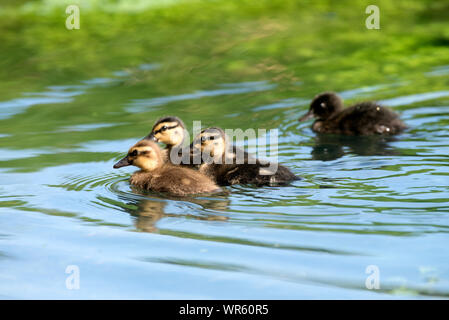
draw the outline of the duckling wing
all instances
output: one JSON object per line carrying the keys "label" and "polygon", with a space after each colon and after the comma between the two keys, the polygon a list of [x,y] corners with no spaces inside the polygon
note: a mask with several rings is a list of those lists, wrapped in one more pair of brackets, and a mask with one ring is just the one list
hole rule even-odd
{"label": "duckling wing", "polygon": [[245,150],[234,145],[232,147],[232,153],[233,151],[232,157],[235,159],[235,163],[239,164],[246,163],[255,163],[257,160],[255,156],[245,151]]}
{"label": "duckling wing", "polygon": [[397,114],[388,108],[381,106],[373,102],[364,102],[348,108],[339,113],[335,118],[329,119],[329,122],[334,123],[340,133],[346,134],[365,135],[386,133],[391,134],[397,133],[405,128],[405,126],[399,118]]}
{"label": "duckling wing", "polygon": [[260,183],[265,184],[265,183],[274,184],[284,184],[296,180],[300,180],[301,178],[297,176],[293,173],[286,167],[280,164],[276,163],[267,163],[269,164],[260,165],[259,167]]}
{"label": "duckling wing", "polygon": [[237,184],[254,184],[258,185],[281,184],[287,183],[294,180],[298,180],[300,178],[295,175],[287,168],[279,164],[274,166],[268,162],[263,164],[258,161],[254,164],[246,164],[236,165],[233,167],[228,169],[224,175],[220,177],[220,182],[224,182],[230,185]]}
{"label": "duckling wing", "polygon": [[161,173],[159,178],[154,183],[154,187],[155,191],[166,192],[177,195],[184,195],[202,193],[216,192],[219,188],[211,179],[197,171],[190,169],[176,166],[166,165]]}

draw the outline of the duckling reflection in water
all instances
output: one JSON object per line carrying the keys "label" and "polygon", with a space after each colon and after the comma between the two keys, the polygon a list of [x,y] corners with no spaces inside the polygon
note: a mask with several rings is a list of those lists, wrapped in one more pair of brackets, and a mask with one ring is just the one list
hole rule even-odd
{"label": "duckling reflection in water", "polygon": [[312,159],[326,161],[334,160],[344,156],[346,154],[353,154],[363,156],[386,156],[398,154],[398,151],[393,148],[389,143],[398,140],[393,136],[376,135],[368,136],[351,136],[328,134],[318,134],[311,140],[314,145],[311,153]]}
{"label": "duckling reflection in water", "polygon": [[158,231],[157,227],[155,226],[157,222],[165,216],[164,209],[166,204],[164,201],[160,201],[140,200],[137,204],[137,210],[132,210],[131,214],[136,217],[135,224],[137,230],[147,232],[154,232]]}
{"label": "duckling reflection in water", "polygon": [[213,179],[220,185],[249,184],[261,185],[280,184],[285,184],[301,178],[296,176],[287,168],[278,164],[273,165],[268,162],[263,163],[259,160],[250,156],[247,152],[243,154],[243,159],[238,159],[233,146],[228,143],[228,140],[224,132],[221,128],[214,127],[205,129],[197,136],[192,144],[192,148],[197,151],[196,157],[200,154],[202,163],[200,166],[199,171]]}
{"label": "duckling reflection in water", "polygon": [[[134,223],[137,230],[145,232],[157,232],[158,230],[156,223],[164,217],[189,217],[197,220],[220,221],[227,221],[228,217],[218,214],[207,214],[203,215],[166,213],[165,207],[167,203],[164,199],[141,199],[137,200],[133,200],[131,204],[137,206],[137,209],[130,209],[129,204],[125,207],[125,210],[132,215],[135,219]],[[217,211],[223,211],[227,210],[230,201],[226,198],[218,196],[213,199],[209,199],[193,198],[188,201],[200,205],[203,209]],[[136,194],[146,195],[140,191],[142,190],[131,187]]]}
{"label": "duckling reflection in water", "polygon": [[363,102],[344,109],[342,99],[336,94],[332,92],[326,92],[316,96],[311,103],[308,113],[299,119],[299,121],[304,121],[315,116],[316,119],[312,126],[313,131],[319,133],[329,133],[349,135],[372,135],[377,134],[392,135],[400,133],[408,127],[400,120],[398,115],[393,111],[374,102]]}
{"label": "duckling reflection in water", "polygon": [[131,165],[137,166],[141,169],[133,174],[130,179],[131,184],[144,190],[147,190],[166,193],[178,196],[183,196],[204,193],[213,193],[222,191],[211,179],[199,172],[190,169],[172,165],[171,163],[163,161],[160,149],[156,143],[148,140],[141,140],[129,149],[128,154],[114,165],[114,168],[118,168]]}

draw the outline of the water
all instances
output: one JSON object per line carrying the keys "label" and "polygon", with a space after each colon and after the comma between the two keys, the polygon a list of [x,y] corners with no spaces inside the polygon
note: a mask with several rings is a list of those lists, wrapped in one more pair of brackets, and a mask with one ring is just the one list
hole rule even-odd
{"label": "water", "polygon": [[[0,298],[30,298],[233,299],[288,299],[311,298],[337,299],[444,298],[449,297],[449,161],[449,95],[447,63],[416,71],[420,87],[406,74],[369,84],[355,79],[346,83],[339,92],[346,101],[378,100],[397,111],[410,128],[396,137],[344,137],[332,135],[317,135],[310,130],[311,122],[300,123],[296,120],[307,110],[309,102],[321,87],[327,87],[325,79],[316,84],[313,73],[300,72],[301,81],[294,79],[287,83],[267,76],[227,79],[232,81],[172,85],[165,77],[164,62],[144,60],[134,66],[116,67],[89,78],[61,80],[29,90],[19,87],[0,98]],[[193,120],[201,120],[204,126],[216,125],[225,128],[279,129],[278,160],[304,179],[283,187],[231,186],[225,195],[179,198],[140,193],[129,186],[128,179],[135,168],[112,170],[112,165],[139,139],[148,133],[154,121],[162,115],[179,115],[191,131]],[[70,291],[66,285],[68,265],[79,267],[81,288]],[[366,288],[369,266],[379,269],[380,288],[372,291]],[[141,85],[141,77],[150,78],[154,86]],[[254,141],[249,141],[249,149],[254,151]]]}

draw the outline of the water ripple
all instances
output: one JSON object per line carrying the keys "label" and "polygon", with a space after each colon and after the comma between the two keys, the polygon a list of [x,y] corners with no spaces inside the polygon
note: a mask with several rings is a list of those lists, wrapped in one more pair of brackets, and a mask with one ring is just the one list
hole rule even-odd
{"label": "water ripple", "polygon": [[222,89],[204,90],[197,91],[193,93],[146,99],[137,99],[130,103],[126,110],[132,113],[138,113],[148,111],[147,107],[161,106],[172,102],[196,99],[207,97],[212,97],[224,95],[230,95],[261,91],[265,91],[273,89],[278,85],[274,84],[271,84],[265,81],[258,82],[248,82],[232,84],[221,84]]}

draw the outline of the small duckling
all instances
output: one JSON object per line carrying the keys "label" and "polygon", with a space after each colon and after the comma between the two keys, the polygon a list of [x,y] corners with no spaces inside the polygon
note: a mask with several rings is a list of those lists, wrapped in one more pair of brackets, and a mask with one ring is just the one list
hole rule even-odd
{"label": "small duckling", "polygon": [[343,101],[338,95],[332,92],[326,92],[318,95],[312,100],[308,113],[299,119],[299,121],[304,121],[312,117],[317,118],[312,126],[312,130],[318,133],[329,133],[349,135],[367,135],[380,134],[393,135],[401,132],[408,127],[400,120],[398,115],[393,111],[374,102],[365,102],[359,103],[347,108],[343,109]]}
{"label": "small duckling", "polygon": [[158,119],[155,123],[151,131],[144,139],[151,140],[155,142],[161,142],[166,144],[166,149],[171,149],[175,147],[179,146],[183,143],[185,135],[184,134],[185,126],[182,120],[177,117],[173,116],[168,116]]}
{"label": "small duckling", "polygon": [[284,184],[301,178],[296,176],[287,168],[276,163],[273,169],[271,164],[268,161],[263,163],[246,152],[240,154],[243,154],[243,159],[237,159],[238,154],[235,153],[236,150],[233,145],[228,144],[226,135],[221,128],[214,127],[202,130],[200,134],[195,139],[193,143],[193,148],[202,154],[201,159],[202,163],[199,168],[199,171],[212,178],[220,185],[249,184],[261,185],[280,184]]}
{"label": "small duckling", "polygon": [[[190,150],[183,150],[182,147],[185,137],[185,126],[182,120],[174,116],[166,116],[168,117],[163,117],[156,121],[151,131],[144,139],[156,142],[161,142],[165,144],[166,148],[162,150],[162,157],[165,163],[169,160],[174,164],[179,164],[194,168],[190,159]],[[172,159],[171,155],[177,154],[177,159]]]}
{"label": "small duckling", "polygon": [[132,165],[139,167],[141,170],[134,173],[129,180],[131,184],[142,189],[160,192],[164,192],[178,196],[184,196],[193,194],[218,192],[222,191],[211,179],[199,172],[186,168],[175,166],[168,162],[164,163],[162,157],[160,148],[156,143],[148,140],[141,140],[129,149],[128,155],[116,163],[113,167],[116,168]]}

